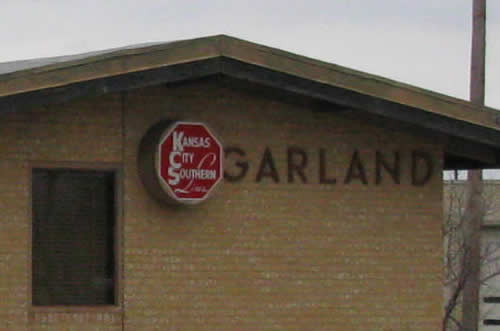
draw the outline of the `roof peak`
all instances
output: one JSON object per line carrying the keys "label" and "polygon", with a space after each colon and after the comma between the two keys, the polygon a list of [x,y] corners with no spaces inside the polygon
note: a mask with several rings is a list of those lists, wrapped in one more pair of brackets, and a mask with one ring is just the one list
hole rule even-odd
{"label": "roof peak", "polygon": [[[112,92],[119,92],[149,86],[195,79],[217,75],[223,75],[242,81],[249,82],[324,101],[328,103],[398,121],[457,138],[473,142],[468,150],[477,154],[486,161],[497,165],[496,152],[489,149],[500,149],[500,123],[497,119],[499,113],[486,107],[480,107],[469,102],[366,73],[225,35],[218,35],[170,42],[139,44],[99,51],[60,57],[46,58],[38,62],[22,61],[16,64],[9,63],[10,71],[0,74],[0,113],[42,104],[62,103],[80,96],[94,96]],[[457,140],[453,148],[456,154],[462,155],[465,148],[463,142]],[[481,151],[475,144],[482,144],[485,148]]]}
{"label": "roof peak", "polygon": [[165,41],[147,42],[132,44],[104,49],[93,50],[79,53],[75,53],[45,57],[25,59],[16,60],[14,61],[0,62],[0,75],[13,73],[26,70],[43,67],[49,65],[65,63],[84,59],[96,56],[115,53],[127,50],[131,51],[145,49],[156,46],[160,47],[175,43],[202,39],[218,41],[219,40],[242,40],[226,34],[218,34],[192,39],[184,39],[169,41]]}

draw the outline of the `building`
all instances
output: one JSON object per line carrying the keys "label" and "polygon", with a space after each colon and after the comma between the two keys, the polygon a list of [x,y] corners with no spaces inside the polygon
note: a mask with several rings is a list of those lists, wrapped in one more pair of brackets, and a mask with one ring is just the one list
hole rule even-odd
{"label": "building", "polygon": [[[440,328],[442,315],[442,169],[499,167],[500,136],[494,110],[356,71],[225,36],[217,36],[169,43],[139,46],[69,57],[0,64],[0,317],[0,329],[143,330],[434,330]],[[211,187],[195,186],[211,196],[202,203],[186,206],[181,196],[172,197],[177,177],[212,181]],[[225,171],[197,162],[198,168],[187,168],[191,157],[216,144],[213,154]],[[193,148],[185,157],[177,153]],[[186,134],[188,127],[200,136]],[[223,172],[226,181],[216,184]],[[216,158],[223,149],[226,158]]]}
{"label": "building", "polygon": [[[495,330],[500,324],[500,210],[500,180],[483,180],[483,195],[484,207],[482,220],[480,266],[481,270],[480,283],[481,281],[479,309],[479,330]],[[463,234],[464,228],[459,223],[464,220],[463,213],[465,209],[466,197],[466,183],[463,179],[447,180],[445,184],[444,204],[445,224],[450,224],[445,226],[445,230],[457,232],[452,235],[446,235],[447,243],[458,245],[454,247],[446,245],[450,253],[446,253],[446,258],[451,259],[457,276],[464,250],[460,247],[463,243]],[[457,282],[453,282],[445,291],[445,301],[450,300]],[[461,298],[455,312],[459,317],[461,308]],[[453,323],[449,323],[453,329]]]}
{"label": "building", "polygon": [[480,329],[485,331],[492,330],[500,325],[500,208],[500,181],[496,180],[485,181],[485,200],[487,204],[487,210],[482,227],[482,239],[483,255],[486,259],[481,265],[482,273],[485,280],[480,290],[480,316],[481,320]]}

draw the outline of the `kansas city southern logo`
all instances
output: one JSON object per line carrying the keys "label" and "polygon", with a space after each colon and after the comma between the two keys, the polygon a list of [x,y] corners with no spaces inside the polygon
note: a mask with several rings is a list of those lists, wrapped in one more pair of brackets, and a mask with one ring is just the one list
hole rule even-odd
{"label": "kansas city southern logo", "polygon": [[162,188],[176,201],[188,203],[196,203],[204,200],[223,177],[223,148],[216,138],[204,124],[187,122],[175,122],[171,127],[167,129],[158,146],[156,168]]}

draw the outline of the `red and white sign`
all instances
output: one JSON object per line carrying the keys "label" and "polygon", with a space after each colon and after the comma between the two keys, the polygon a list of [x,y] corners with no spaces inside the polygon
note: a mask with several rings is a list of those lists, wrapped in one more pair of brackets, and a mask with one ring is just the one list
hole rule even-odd
{"label": "red and white sign", "polygon": [[168,128],[159,143],[156,160],[156,170],[160,180],[160,184],[170,197],[179,202],[192,204],[204,201],[223,177],[223,147],[216,138],[204,124],[187,122],[176,122]]}

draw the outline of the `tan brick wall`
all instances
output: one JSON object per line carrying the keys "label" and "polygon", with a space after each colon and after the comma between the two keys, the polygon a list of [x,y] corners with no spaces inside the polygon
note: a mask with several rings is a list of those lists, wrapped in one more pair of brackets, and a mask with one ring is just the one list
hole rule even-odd
{"label": "tan brick wall", "polygon": [[120,100],[118,96],[108,96],[97,99],[77,102],[62,106],[42,108],[24,112],[1,115],[0,136],[0,322],[0,330],[121,330],[122,322],[122,314],[97,312],[66,312],[62,311],[34,312],[30,310],[31,234],[31,192],[30,175],[31,167],[42,163],[65,162],[69,165],[92,162],[121,162],[122,152],[122,126]]}
{"label": "tan brick wall", "polygon": [[[428,151],[437,161],[441,158],[440,146],[430,139],[398,130],[390,131],[352,117],[322,113],[241,91],[213,87],[209,84],[188,84],[174,88],[160,87],[137,90],[129,93],[75,102],[67,105],[6,116],[0,129],[0,204],[5,210],[1,215],[0,293],[8,299],[1,301],[0,319],[7,329],[72,329],[129,330],[428,330],[439,329],[441,312],[441,165],[437,162],[431,182],[421,187],[410,185],[410,152],[415,149]],[[36,161],[119,162],[123,161],[123,275],[124,313],[80,312],[31,312],[27,302],[29,291],[29,233],[31,221],[29,215],[29,166]],[[246,151],[251,168],[242,182],[224,183],[211,200],[193,208],[174,208],[160,205],[147,195],[137,175],[136,160],[139,141],[150,126],[167,117],[206,122],[226,145],[238,146]],[[374,157],[376,149],[388,154],[396,150],[401,152],[401,184],[395,185],[386,173],[382,185],[374,184]],[[307,184],[287,182],[286,147],[301,146],[308,153]],[[369,183],[365,186],[356,180],[349,184],[342,184],[349,158],[357,148],[365,165]],[[274,183],[268,178],[254,182],[264,147],[271,149],[280,177],[280,183]],[[328,175],[337,177],[337,185],[318,184],[318,148],[327,149]],[[10,234],[15,233],[19,240],[13,241]]]}
{"label": "tan brick wall", "polygon": [[[127,97],[125,164],[126,236],[125,285],[126,324],[133,329],[143,329],[154,324],[157,328],[251,330],[322,330],[430,330],[439,328],[441,309],[441,183],[440,168],[436,168],[432,182],[422,188],[409,185],[408,152],[413,149],[423,149],[432,152],[438,160],[441,152],[431,141],[397,132],[388,132],[365,123],[294,107],[279,102],[218,89],[203,88],[196,85],[173,89],[161,88],[134,92]],[[213,199],[198,207],[177,209],[160,206],[147,196],[138,178],[135,163],[137,144],[148,127],[160,120],[168,117],[205,122],[214,129],[226,145],[237,145],[245,150],[251,163],[248,175],[239,183],[226,183]],[[370,183],[331,186],[312,183],[317,174],[317,148],[327,149],[331,158],[328,173],[342,179],[340,171],[356,146],[365,161]],[[402,150],[402,184],[373,185],[373,156],[376,150]],[[307,174],[311,184],[290,184],[286,182],[286,144],[304,147],[311,159]],[[260,158],[266,145],[272,150],[282,182],[276,185],[268,180],[255,184],[255,178]]]}

